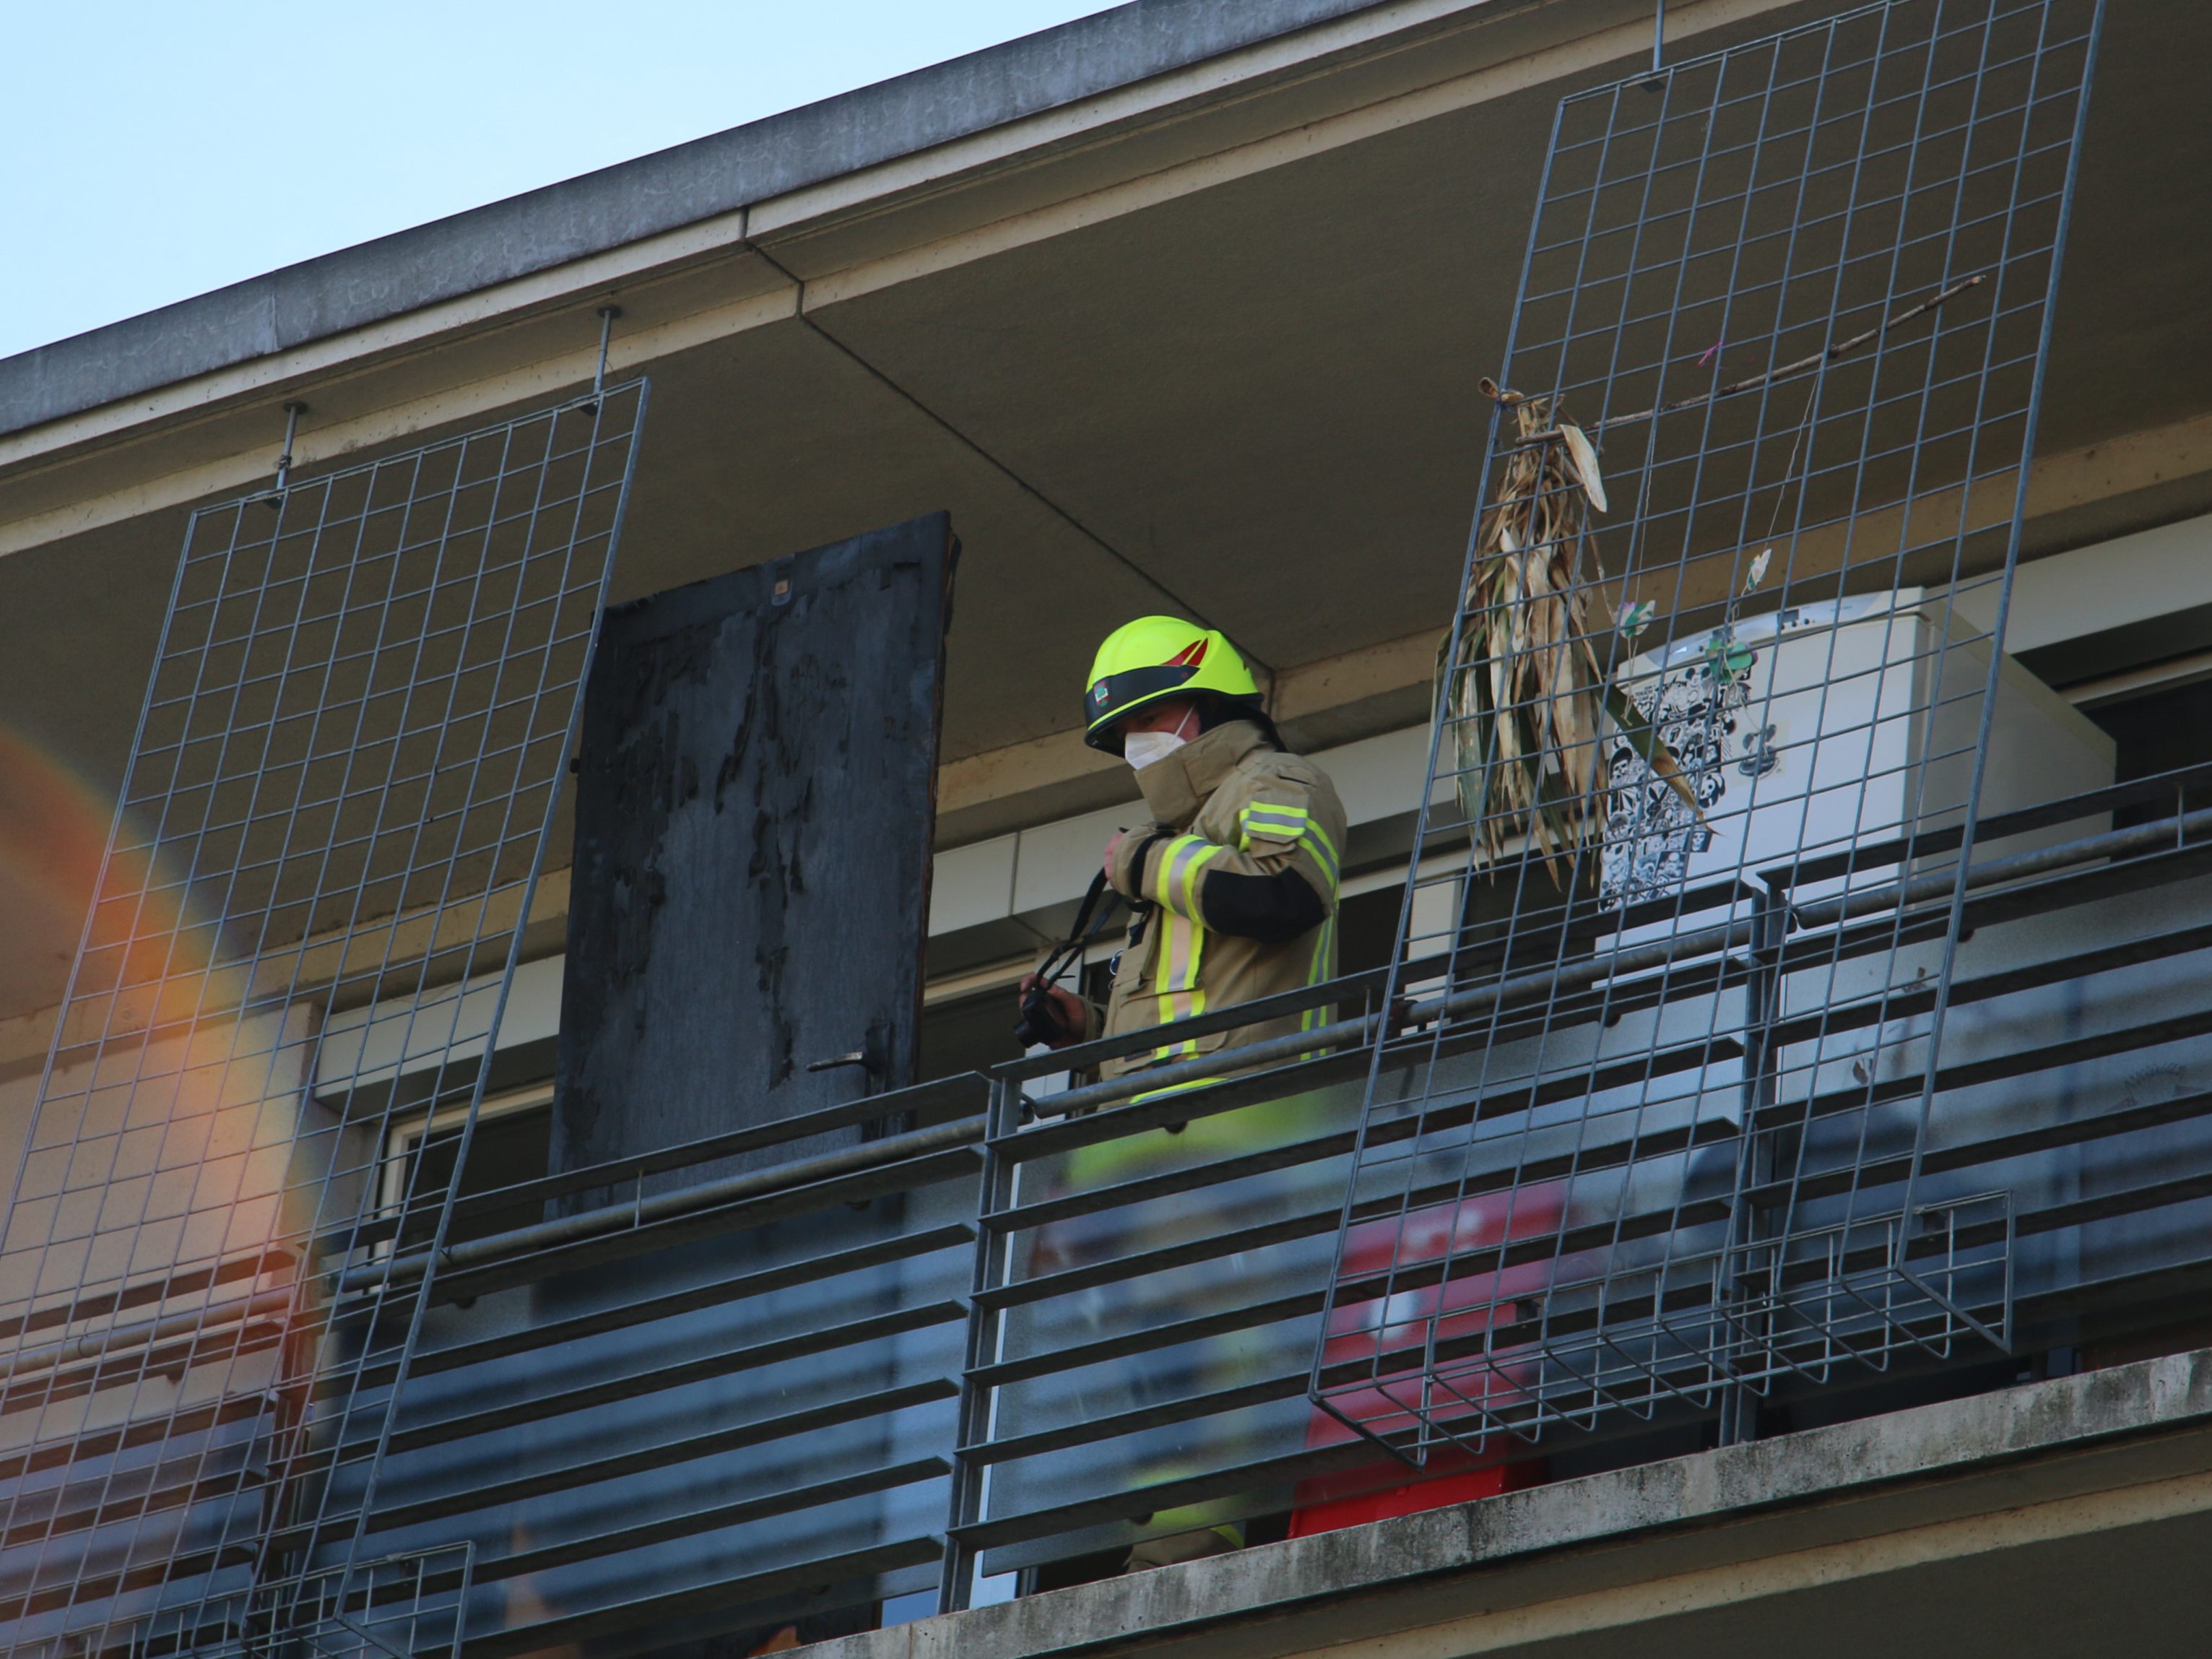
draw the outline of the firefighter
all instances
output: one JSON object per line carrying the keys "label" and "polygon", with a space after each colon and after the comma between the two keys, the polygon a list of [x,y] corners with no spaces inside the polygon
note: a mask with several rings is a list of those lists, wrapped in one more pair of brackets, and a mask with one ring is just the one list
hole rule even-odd
{"label": "firefighter", "polygon": [[[1337,889],[1346,826],[1344,809],[1328,777],[1310,762],[1284,751],[1249,669],[1224,635],[1176,618],[1153,616],[1127,623],[1103,641],[1091,668],[1085,699],[1085,743],[1127,759],[1155,822],[1148,830],[1120,832],[1107,843],[1103,861],[1109,883],[1131,905],[1133,917],[1103,1012],[1066,989],[1053,988],[1047,1006],[1052,1048],[1142,1030],[1324,981],[1334,975]],[[1328,1011],[1316,1009],[1172,1042],[1102,1065],[1108,1077],[1322,1024]]]}
{"label": "firefighter", "polygon": [[[1104,1010],[1055,988],[1047,1008],[1050,1047],[1145,1030],[1329,979],[1335,972],[1335,908],[1346,815],[1328,777],[1309,762],[1283,750],[1249,670],[1223,635],[1173,617],[1146,617],[1117,629],[1100,646],[1085,693],[1086,742],[1128,760],[1155,823],[1109,840],[1103,857],[1107,881],[1132,906],[1133,918]],[[1032,1175],[1047,1189],[1097,1189],[1310,1135],[1319,1102],[1299,1094],[1081,1146]],[[1039,1231],[1034,1272],[1170,1245],[1211,1224],[1203,1209],[1181,1196],[1073,1218]],[[1226,1388],[1279,1368],[1283,1357],[1248,1331],[1199,1343],[1170,1363],[1148,1355],[1122,1379],[1132,1401]],[[1126,1559],[1130,1571],[1190,1559],[1242,1546],[1239,1504],[1228,1499],[1155,1512]],[[1328,1023],[1330,1011],[1317,1008],[1194,1037],[1173,1037],[1100,1066],[1109,1077]],[[1174,1432],[1133,1457],[1132,1486],[1170,1484],[1237,1451],[1231,1447],[1181,1447]],[[1193,1313],[1243,1293],[1246,1275],[1226,1263],[1188,1267],[1176,1288]],[[1315,1199],[1297,1190],[1296,1172],[1241,1182],[1234,1203],[1250,1219],[1255,1205],[1296,1208]],[[1105,1291],[1091,1312],[1110,1325],[1132,1314]]]}

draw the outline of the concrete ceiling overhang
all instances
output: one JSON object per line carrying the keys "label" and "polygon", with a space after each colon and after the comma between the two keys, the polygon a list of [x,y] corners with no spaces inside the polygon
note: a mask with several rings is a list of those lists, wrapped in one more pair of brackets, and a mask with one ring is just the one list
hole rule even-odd
{"label": "concrete ceiling overhang", "polygon": [[[963,539],[947,692],[945,827],[957,838],[1113,798],[1126,784],[1073,740],[1081,672],[1103,629],[1144,611],[1183,609],[1230,631],[1276,679],[1279,707],[1334,741],[1421,717],[1426,636],[1446,621],[1478,475],[1483,418],[1474,384],[1501,353],[1552,107],[1563,91],[1622,74],[1649,46],[1649,0],[1411,0],[1348,10],[1126,85],[472,291],[0,436],[0,718],[97,783],[119,773],[187,512],[267,478],[289,398],[305,400],[301,466],[377,453],[576,392],[593,368],[599,304],[619,304],[612,371],[649,373],[655,387],[617,586],[632,596],[945,507]],[[2039,545],[2056,548],[2212,501],[2212,319],[2197,300],[2212,244],[2212,201],[2175,181],[2212,177],[2212,131],[2197,120],[2188,67],[2212,48],[2212,14],[2184,0],[2136,0],[2113,8],[2093,113],[2032,503]],[[1802,0],[1678,0],[1668,14],[1686,52],[1842,9]]]}
{"label": "concrete ceiling overhang", "polygon": [[[1073,724],[1073,682],[1104,621],[1187,599],[1278,670],[1434,623],[1470,491],[1471,369],[1503,327],[1533,162],[1561,76],[1588,79],[1643,47],[1641,0],[1400,0],[1048,112],[374,322],[0,435],[0,583],[10,601],[0,705],[99,775],[114,775],[186,514],[269,477],[289,398],[310,405],[296,450],[302,469],[358,459],[574,392],[593,368],[600,303],[621,304],[612,369],[650,372],[657,391],[625,550],[622,591],[641,592],[942,505],[952,507],[968,550],[954,642],[949,755],[984,753]],[[1427,577],[1392,618],[1334,630],[1274,598],[1356,545],[1389,543]],[[1711,0],[1676,11],[1686,38],[1747,27],[1777,0]],[[1249,548],[1267,549],[1262,580],[1224,583],[1220,573]],[[1311,501],[1324,503],[1325,538],[1300,527]],[[1455,115],[1478,131],[1435,131]]]}

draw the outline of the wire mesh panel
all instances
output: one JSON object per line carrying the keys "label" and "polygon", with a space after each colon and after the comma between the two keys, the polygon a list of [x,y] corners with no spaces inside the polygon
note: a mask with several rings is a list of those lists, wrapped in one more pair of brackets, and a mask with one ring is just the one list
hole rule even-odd
{"label": "wire mesh panel", "polygon": [[[193,514],[91,912],[59,1016],[0,1241],[0,1316],[11,1344],[0,1389],[0,1646],[77,1653],[234,1652],[279,1638],[328,1654],[430,1649],[452,1637],[451,1563],[353,1565],[351,1555],[420,1322],[420,1295],[331,1305],[322,1270],[387,1250],[399,1236],[437,1249],[544,855],[625,498],[647,390],[639,381],[484,430]],[[464,1109],[456,1156],[386,1170],[396,1115]]]}
{"label": "wire mesh panel", "polygon": [[[453,1595],[465,1651],[475,1659],[539,1653],[751,1652],[787,1628],[809,1640],[872,1626],[884,1607],[935,1583],[974,1230],[974,1134],[942,1135],[917,1157],[912,1137],[882,1137],[832,1175],[815,1158],[732,1176],[725,1161],[753,1152],[789,1149],[882,1109],[971,1116],[982,1080],[968,1076],[841,1105],[460,1199],[453,1224],[612,1185],[629,1190],[613,1203],[448,1243],[362,1530],[378,1553],[468,1547],[473,1574],[465,1585],[447,1569],[430,1582]],[[429,1261],[419,1247],[352,1269],[339,1294],[361,1302],[405,1292]],[[675,1176],[671,1190],[638,1193],[655,1175]]]}
{"label": "wire mesh panel", "polygon": [[1948,1107],[1936,1084],[1980,816],[2111,782],[2112,746],[1999,649],[2100,8],[2094,0],[1894,0],[1565,100],[1559,108],[1503,374],[1458,614],[1440,656],[1431,791],[1407,890],[1403,963],[1442,954],[1446,969],[1395,976],[1402,1022],[1376,1048],[1313,1395],[1342,1420],[1410,1454],[1631,1410],[1741,1413],[1778,1379],[2008,1340],[2014,1207],[2048,1195],[1968,1188],[1923,1156]]}

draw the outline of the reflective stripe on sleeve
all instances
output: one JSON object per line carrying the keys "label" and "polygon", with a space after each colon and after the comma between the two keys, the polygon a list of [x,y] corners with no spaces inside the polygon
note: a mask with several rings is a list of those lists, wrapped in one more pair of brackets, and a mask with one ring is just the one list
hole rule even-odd
{"label": "reflective stripe on sleeve", "polygon": [[1335,890],[1340,878],[1340,858],[1331,839],[1306,808],[1268,802],[1255,802],[1239,810],[1239,850],[1249,851],[1254,837],[1285,842],[1306,849],[1318,863],[1332,892]]}

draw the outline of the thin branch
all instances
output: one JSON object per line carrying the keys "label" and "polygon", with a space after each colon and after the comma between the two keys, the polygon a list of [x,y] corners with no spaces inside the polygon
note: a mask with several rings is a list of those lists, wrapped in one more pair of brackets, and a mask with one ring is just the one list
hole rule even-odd
{"label": "thin branch", "polygon": [[[1620,426],[1692,409],[1741,394],[1814,369],[1885,335],[1893,329],[1937,308],[1953,298],[1985,282],[1988,272],[1972,276],[1869,329],[1801,359],[1733,384],[1640,411],[1609,417],[1584,429],[1592,434]],[[1561,435],[1557,427],[1534,433],[1510,447],[1525,447],[1555,440]],[[1481,387],[1499,402],[1510,404],[1528,400],[1526,395],[1499,391],[1486,378]]]}

